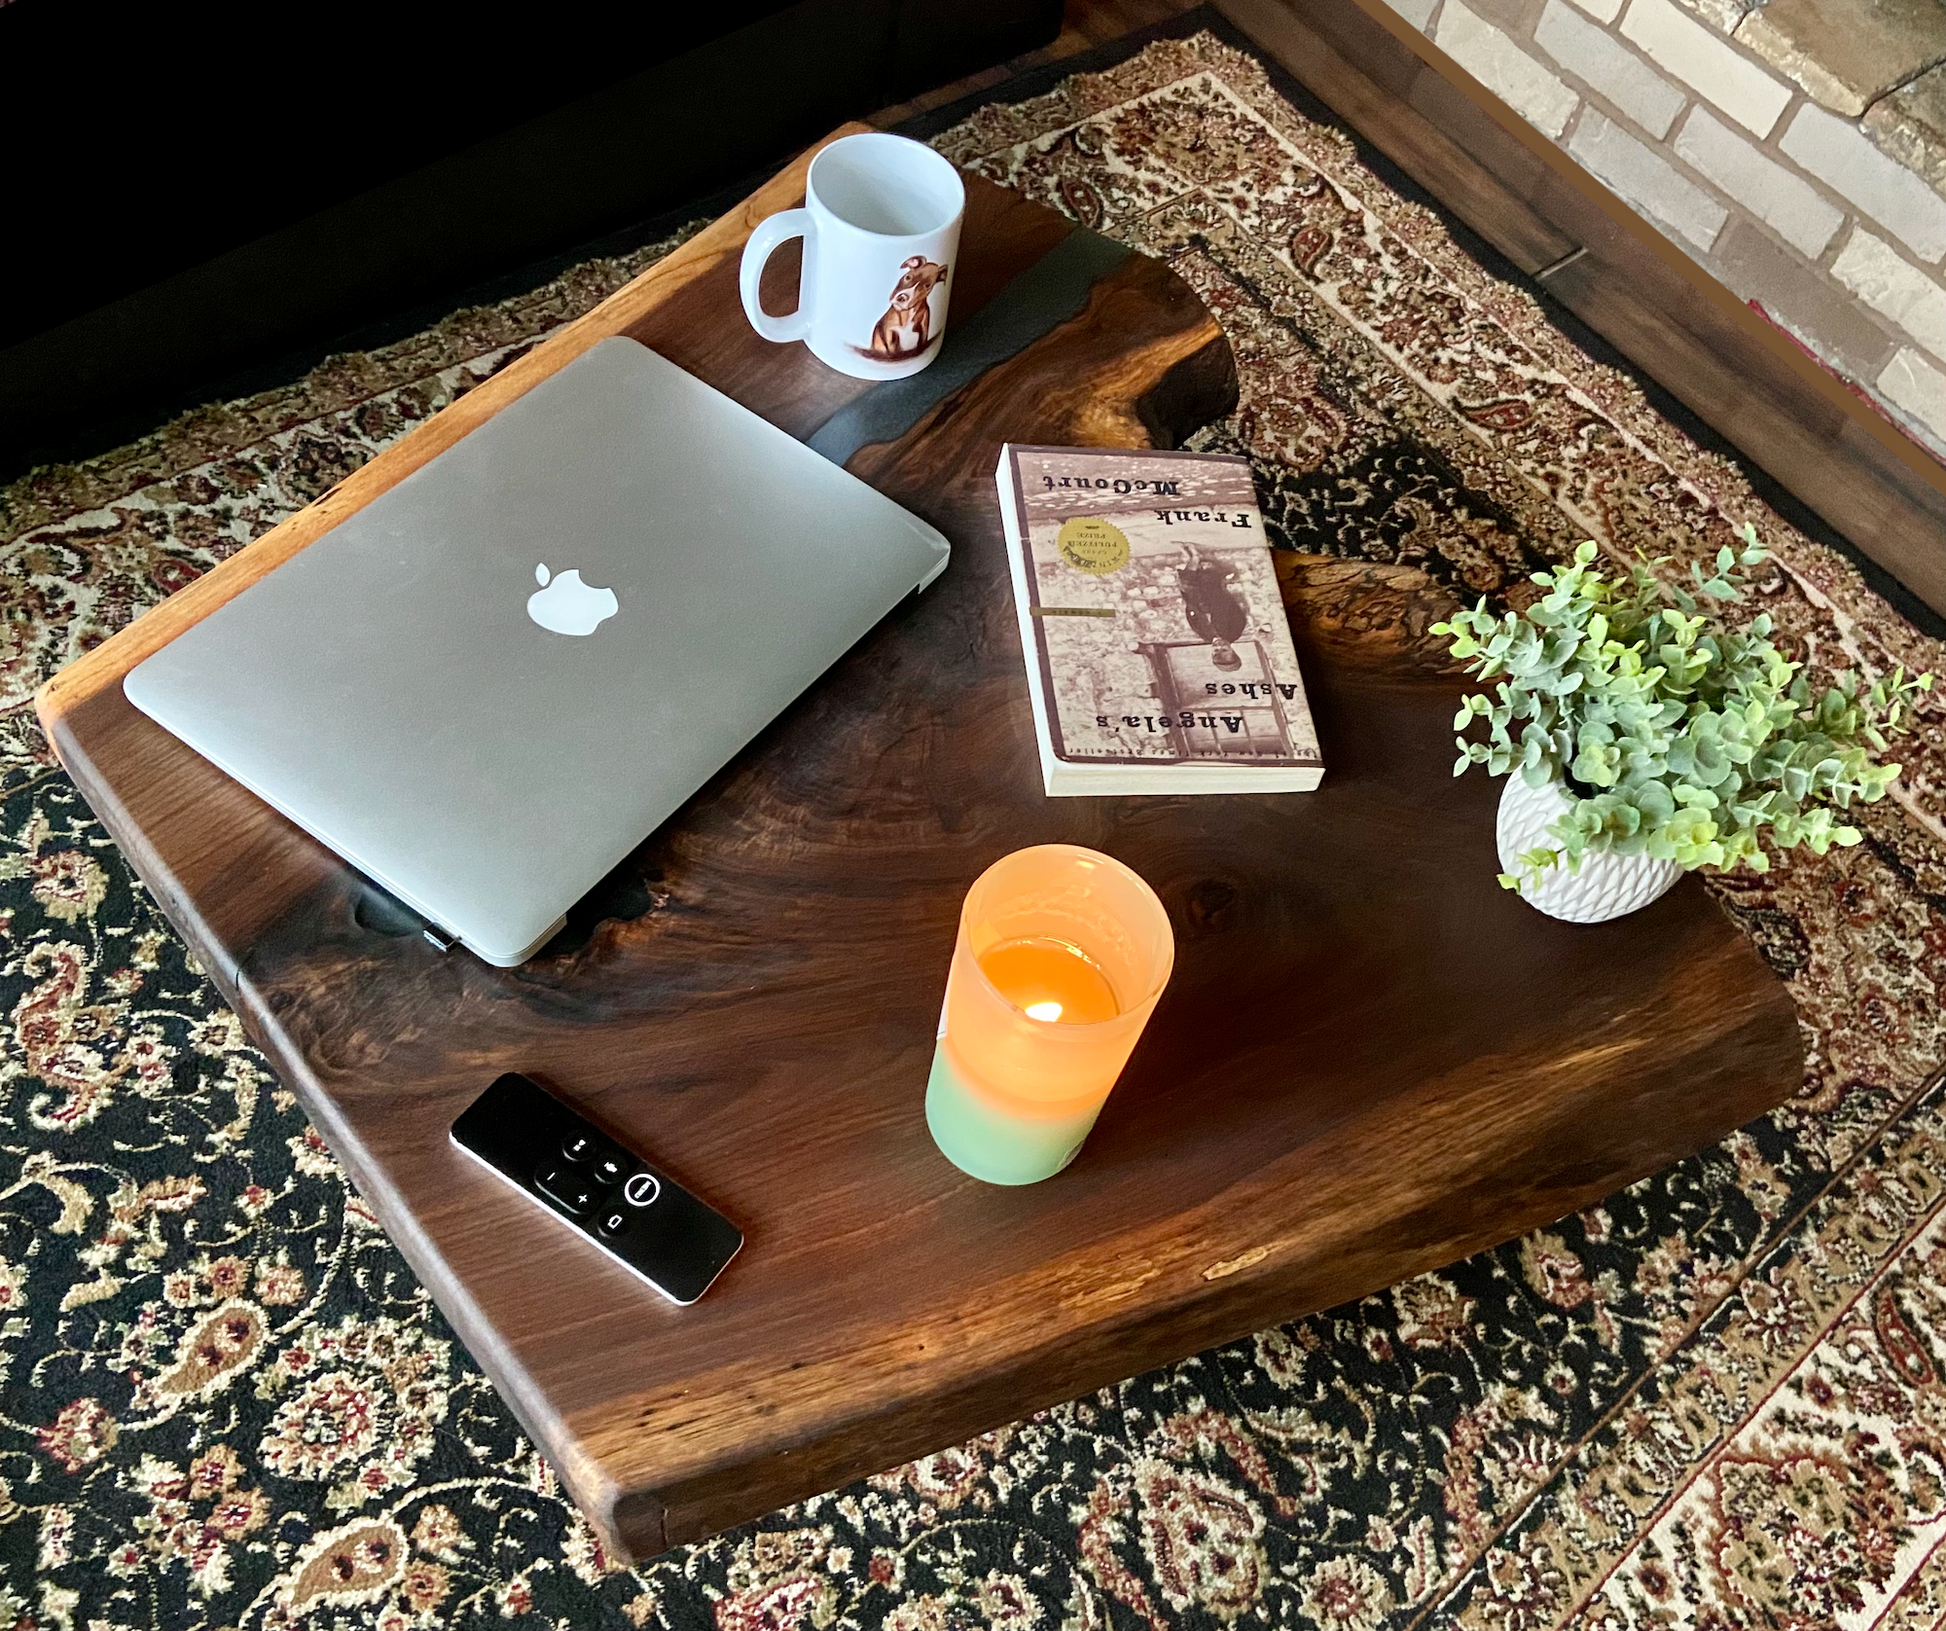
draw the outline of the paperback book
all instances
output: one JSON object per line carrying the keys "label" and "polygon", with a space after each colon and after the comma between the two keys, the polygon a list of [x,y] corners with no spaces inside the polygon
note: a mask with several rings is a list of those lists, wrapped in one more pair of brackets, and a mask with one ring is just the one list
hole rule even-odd
{"label": "paperback book", "polygon": [[1323,763],[1247,461],[1229,455],[1006,445],[996,476],[1047,794],[1298,792],[1320,784]]}

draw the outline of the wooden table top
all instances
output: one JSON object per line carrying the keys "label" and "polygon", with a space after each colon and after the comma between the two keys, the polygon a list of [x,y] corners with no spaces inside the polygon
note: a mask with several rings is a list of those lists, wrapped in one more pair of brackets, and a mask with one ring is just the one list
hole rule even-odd
{"label": "wooden table top", "polygon": [[[1220,330],[1169,268],[1079,232],[1057,214],[973,178],[948,351],[915,380],[870,388],[752,335],[736,306],[736,258],[756,221],[801,199],[806,155],[737,210],[289,520],[53,679],[39,709],[65,765],[576,1498],[626,1554],[647,1556],[1219,1341],[1374,1290],[1548,1222],[1713,1140],[1782,1099],[1801,1081],[1800,1041],[1786,992],[1693,879],[1636,917],[1594,928],[1548,921],[1495,884],[1493,782],[1449,773],[1456,680],[1421,638],[1438,609],[1407,573],[1300,557],[1280,563],[1330,770],[1318,793],[1214,798],[1043,798],[993,479],[1000,441],[1166,447],[1234,402],[1235,371]],[[599,338],[628,333],[816,445],[942,529],[956,551],[945,578],[889,617],[632,857],[541,956],[513,971],[431,949],[407,917],[330,854],[129,707],[119,681],[134,663]],[[1118,855],[1156,886],[1179,936],[1175,977],[1082,1157],[1055,1181],[993,1189],[960,1174],[931,1145],[921,1108],[960,897],[987,863],[1016,847],[1064,839]],[[700,1304],[673,1308],[450,1148],[448,1124],[498,1073],[533,1073],[671,1170],[745,1229],[747,1249]]]}

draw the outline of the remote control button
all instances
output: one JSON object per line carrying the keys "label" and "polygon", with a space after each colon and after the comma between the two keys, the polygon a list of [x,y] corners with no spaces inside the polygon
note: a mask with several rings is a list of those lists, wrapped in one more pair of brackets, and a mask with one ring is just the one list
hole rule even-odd
{"label": "remote control button", "polygon": [[547,1196],[572,1215],[582,1216],[592,1208],[601,1188],[585,1172],[562,1166],[553,1166],[542,1171],[535,1179],[536,1186]]}
{"label": "remote control button", "polygon": [[597,1225],[599,1233],[606,1237],[616,1236],[626,1229],[631,1219],[631,1214],[624,1208],[610,1208],[600,1219]]}
{"label": "remote control button", "polygon": [[628,1179],[624,1187],[624,1196],[631,1206],[646,1207],[656,1200],[660,1192],[660,1184],[653,1174],[646,1172],[637,1172]]}
{"label": "remote control button", "polygon": [[627,1156],[611,1151],[596,1155],[592,1169],[597,1181],[604,1185],[611,1185],[620,1180],[631,1164]]}
{"label": "remote control button", "polygon": [[580,1131],[572,1134],[563,1142],[562,1153],[567,1160],[577,1162],[589,1158],[595,1151],[596,1141],[593,1135],[585,1131]]}

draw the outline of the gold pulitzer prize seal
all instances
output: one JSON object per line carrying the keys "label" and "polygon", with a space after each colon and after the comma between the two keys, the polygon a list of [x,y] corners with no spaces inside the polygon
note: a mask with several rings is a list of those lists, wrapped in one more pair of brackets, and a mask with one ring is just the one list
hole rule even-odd
{"label": "gold pulitzer prize seal", "polygon": [[1063,522],[1057,535],[1056,546],[1059,555],[1071,566],[1088,575],[1099,576],[1114,572],[1127,564],[1130,558],[1130,545],[1122,531],[1106,520],[1095,517],[1076,517]]}

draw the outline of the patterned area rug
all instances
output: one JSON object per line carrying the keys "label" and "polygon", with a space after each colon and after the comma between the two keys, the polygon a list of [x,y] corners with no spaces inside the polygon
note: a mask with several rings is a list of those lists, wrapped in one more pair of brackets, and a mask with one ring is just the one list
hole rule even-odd
{"label": "patterned area rug", "polygon": [[[1810,1050],[1802,1095],[1704,1154],[1502,1250],[1104,1391],[634,1570],[615,1569],[43,748],[27,705],[37,680],[284,516],[649,262],[654,248],[321,369],[293,388],[198,414],[135,446],[0,494],[5,622],[0,864],[0,1624],[81,1630],[477,1625],[963,1628],[1315,1627],[1934,1626],[1946,1612],[1946,1104],[1939,1076],[1946,941],[1946,714],[1929,705],[1900,800],[1866,812],[1862,847],[1712,886],[1792,991]],[[1220,317],[1242,368],[1242,405],[1198,445],[1249,453],[1282,545],[1388,564],[1456,589],[1499,596],[1583,536],[1685,562],[1752,520],[1776,550],[1767,606],[1820,668],[1946,667],[1946,655],[1608,370],[1250,57],[1205,34],[1168,41],[1016,106],[989,105],[936,141],[955,159],[1173,263]]]}

